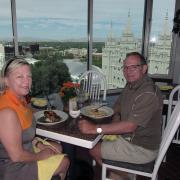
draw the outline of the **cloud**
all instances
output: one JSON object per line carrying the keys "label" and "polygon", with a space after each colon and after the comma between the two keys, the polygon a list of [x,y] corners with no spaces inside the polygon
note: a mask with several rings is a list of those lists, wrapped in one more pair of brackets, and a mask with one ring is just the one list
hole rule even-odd
{"label": "cloud", "polygon": [[[87,29],[87,0],[29,0],[31,1],[23,0],[16,0],[16,6],[18,30],[29,35],[33,36],[37,35],[42,36],[52,36],[52,33],[56,32],[55,36],[61,33],[61,36],[78,36],[82,34],[86,35]],[[144,0],[94,0],[93,22],[93,34],[96,34],[100,36],[106,36],[110,29],[110,24],[112,21],[113,27],[113,31],[119,35],[126,24],[129,10],[130,12],[133,31],[138,34],[142,33],[143,14],[144,8]],[[158,1],[154,1],[154,9],[153,14],[154,20],[153,25],[156,26],[157,24],[156,30],[161,28],[167,9],[170,11],[168,13],[171,18],[170,21],[172,21],[173,13],[173,9],[172,5],[175,5],[175,0],[167,0],[163,2]],[[4,28],[11,28],[11,23],[10,0],[1,0],[0,13],[0,26]],[[1,28],[0,29],[0,33],[2,33]]]}
{"label": "cloud", "polygon": [[7,26],[11,25],[11,19],[9,18],[4,18],[6,19],[2,18],[4,19],[0,18],[0,28],[1,26],[0,30],[3,26]]}

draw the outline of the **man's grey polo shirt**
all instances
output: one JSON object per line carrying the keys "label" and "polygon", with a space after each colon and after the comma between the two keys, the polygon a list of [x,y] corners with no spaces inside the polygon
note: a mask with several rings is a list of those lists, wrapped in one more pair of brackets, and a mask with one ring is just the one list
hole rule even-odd
{"label": "man's grey polo shirt", "polygon": [[126,85],[121,94],[119,100],[119,107],[121,119],[123,121],[131,121],[138,125],[137,129],[136,130],[133,134],[125,134],[122,136],[126,137],[130,137],[132,143],[143,147],[148,149],[155,150],[159,148],[159,146],[161,139],[161,131],[162,113],[162,109],[163,103],[161,93],[159,89],[153,82],[150,78],[145,75],[142,79],[132,85],[128,84]]}

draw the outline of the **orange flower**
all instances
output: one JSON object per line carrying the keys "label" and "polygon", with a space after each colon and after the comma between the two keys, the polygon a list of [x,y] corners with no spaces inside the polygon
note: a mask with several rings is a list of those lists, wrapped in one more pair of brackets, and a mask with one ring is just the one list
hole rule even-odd
{"label": "orange flower", "polygon": [[80,87],[80,84],[71,82],[72,81],[69,81],[64,83],[63,82],[63,86],[60,90],[60,97],[61,95],[62,99],[64,102],[68,102],[69,99],[73,97],[77,96],[77,92],[76,94],[78,88]]}

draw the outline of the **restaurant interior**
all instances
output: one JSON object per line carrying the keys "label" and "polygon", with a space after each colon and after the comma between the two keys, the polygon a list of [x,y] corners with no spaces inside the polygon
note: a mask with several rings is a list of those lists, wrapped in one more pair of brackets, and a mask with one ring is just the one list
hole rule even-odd
{"label": "restaurant interior", "polygon": [[[43,120],[38,122],[36,133],[39,136],[51,139],[62,143],[64,150],[70,157],[71,164],[67,180],[100,180],[102,177],[102,168],[93,160],[88,151],[96,145],[96,143],[102,140],[104,134],[92,135],[82,135],[79,131],[77,124],[82,115],[95,119],[87,113],[87,109],[83,109],[84,104],[91,102],[98,108],[103,108],[108,113],[107,122],[108,124],[113,113],[111,111],[115,101],[122,90],[125,82],[122,78],[116,80],[116,76],[120,75],[121,58],[125,57],[125,54],[132,51],[138,51],[143,54],[149,64],[150,68],[148,74],[159,87],[163,95],[163,112],[162,135],[168,123],[175,107],[178,103],[180,96],[180,7],[180,0],[136,0],[130,5],[131,1],[121,1],[121,3],[114,0],[76,0],[78,1],[65,0],[55,3],[48,0],[39,2],[32,0],[27,3],[20,0],[3,0],[3,3],[0,2],[0,29],[0,46],[0,69],[5,61],[14,56],[22,56],[34,64],[32,68],[36,78],[33,83],[32,92],[33,96],[27,97],[34,110],[36,119],[40,118],[43,114],[36,112],[38,108],[40,112],[48,109],[52,109],[62,118],[60,123],[54,123],[47,125]],[[158,180],[180,180],[180,129],[177,127],[176,131],[168,148],[157,172]],[[74,103],[72,99],[67,105],[61,96],[63,83],[71,80],[75,78],[73,83],[81,83],[83,80],[82,93],[76,89],[75,93],[79,95],[78,107],[81,107],[81,112],[74,112]],[[66,58],[72,60],[79,59],[78,63],[84,63],[83,72],[75,77],[64,63]],[[159,29],[163,26],[158,19],[167,20],[167,16],[170,23],[168,32],[159,36],[159,39],[154,40],[155,34],[159,34]],[[52,72],[47,72],[47,75],[39,73],[35,63],[39,63],[44,58],[47,60],[46,67],[52,67]],[[47,23],[51,20],[58,24],[51,31],[51,36],[48,37]],[[123,15],[133,21],[133,12],[136,17],[141,19],[128,25],[126,20],[119,22]],[[113,31],[118,30],[114,34],[119,33],[127,24],[127,27],[122,34],[123,38],[126,34],[126,39],[118,38],[114,41]],[[59,40],[53,33],[61,36],[63,27],[66,25],[73,31],[66,29],[67,36]],[[130,25],[136,29],[138,36],[138,40],[134,43],[133,37],[129,29]],[[75,54],[74,51],[83,47],[85,50],[85,55]],[[60,58],[61,65],[57,65],[53,58],[58,54]],[[138,175],[136,180],[147,180],[152,178]],[[61,53],[58,48],[64,43],[71,43],[63,47]],[[31,40],[28,40],[30,32],[29,28],[33,28],[32,33]],[[126,41],[132,45],[131,47],[123,46]],[[36,27],[41,24],[41,32],[39,33]],[[123,9],[122,3],[126,4],[129,9]],[[164,5],[166,1],[171,5],[169,8]],[[39,12],[41,20],[36,18],[37,12]],[[96,117],[95,123],[102,123],[96,119],[102,119]],[[108,71],[107,64],[112,63]],[[139,9],[134,3],[141,5]],[[100,43],[100,51],[98,47],[96,43]],[[46,6],[50,1],[49,10]],[[167,34],[171,38],[166,40]],[[53,177],[53,180],[59,179],[57,177]],[[101,19],[102,15],[107,20]],[[139,17],[137,11],[141,11]],[[116,47],[116,51],[110,50]],[[93,80],[97,87],[93,86]],[[79,31],[78,26],[83,29]],[[113,9],[116,6],[119,10]],[[54,12],[49,11],[54,8]],[[65,16],[68,11],[69,16]],[[58,22],[59,18],[63,22]],[[100,37],[101,32],[104,36]],[[120,50],[125,52],[116,52]],[[68,25],[70,22],[72,26]],[[37,79],[41,77],[44,79]]]}

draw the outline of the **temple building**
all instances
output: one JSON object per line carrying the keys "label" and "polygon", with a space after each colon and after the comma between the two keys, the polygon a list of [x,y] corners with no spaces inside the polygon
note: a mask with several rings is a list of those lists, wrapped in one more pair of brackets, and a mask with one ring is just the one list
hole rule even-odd
{"label": "temple building", "polygon": [[153,42],[150,43],[149,54],[149,68],[148,73],[151,74],[168,74],[169,70],[170,57],[171,47],[172,38],[172,34],[169,30],[168,23],[168,14],[166,14],[162,31],[158,36],[158,37],[157,41]]}
{"label": "temple building", "polygon": [[[110,30],[107,36],[107,39],[105,43],[105,47],[102,50],[102,70],[103,72],[106,76],[107,84],[107,88],[109,89],[120,88],[124,87],[126,81],[123,75],[122,69],[123,61],[125,58],[127,53],[134,51],[142,52],[141,51],[141,40],[135,37],[132,31],[131,24],[131,17],[129,12],[128,16],[128,20],[126,25],[119,40],[117,40],[118,38],[114,36],[112,28],[112,21],[111,23]],[[171,34],[168,27],[168,16],[166,15],[163,29],[161,33],[160,33],[158,37],[158,41],[150,44],[149,57],[149,72],[150,74],[154,74],[158,72],[160,74],[167,74],[169,69],[170,54],[171,44]]]}

